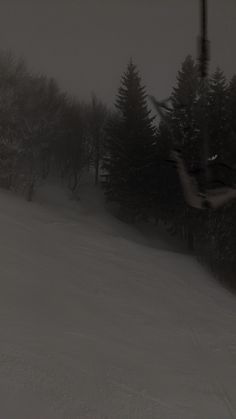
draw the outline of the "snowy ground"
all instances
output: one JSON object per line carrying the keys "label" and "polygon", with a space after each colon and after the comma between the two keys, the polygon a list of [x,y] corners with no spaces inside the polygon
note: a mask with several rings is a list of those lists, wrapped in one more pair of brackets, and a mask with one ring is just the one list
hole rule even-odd
{"label": "snowy ground", "polygon": [[105,212],[99,194],[82,191],[80,203],[69,200],[60,188],[49,186],[38,194],[36,203],[30,204],[6,192],[0,192],[0,229],[1,233],[0,292],[0,419],[7,419],[185,419],[221,419],[236,418],[236,298],[226,291],[189,256],[175,251],[174,244],[156,240],[155,245],[149,246],[148,237],[115,220]]}

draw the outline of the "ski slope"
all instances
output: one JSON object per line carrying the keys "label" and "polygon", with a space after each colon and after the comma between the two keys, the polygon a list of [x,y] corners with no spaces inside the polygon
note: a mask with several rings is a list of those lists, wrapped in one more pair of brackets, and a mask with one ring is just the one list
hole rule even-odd
{"label": "ski slope", "polygon": [[0,419],[221,419],[236,418],[236,298],[222,288],[192,257],[180,252],[174,243],[159,239],[154,242],[150,238],[106,214],[100,194],[90,186],[82,186],[80,202],[70,200],[63,189],[52,184],[40,190],[34,203],[29,204],[22,199],[0,190],[0,224],[1,238],[0,247]]}

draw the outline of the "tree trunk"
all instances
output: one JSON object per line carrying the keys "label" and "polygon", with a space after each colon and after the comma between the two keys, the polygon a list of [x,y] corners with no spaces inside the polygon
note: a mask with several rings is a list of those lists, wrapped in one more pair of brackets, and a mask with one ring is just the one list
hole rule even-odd
{"label": "tree trunk", "polygon": [[97,136],[96,143],[95,166],[95,185],[98,185],[99,178],[99,174],[100,158],[100,139],[98,134]]}
{"label": "tree trunk", "polygon": [[30,183],[28,190],[27,196],[27,200],[28,202],[32,202],[34,190],[34,182],[33,179]]}
{"label": "tree trunk", "polygon": [[69,176],[69,189],[73,192],[75,191],[78,185],[78,174],[76,170]]}
{"label": "tree trunk", "polygon": [[195,251],[194,250],[194,238],[193,233],[189,232],[187,234],[187,238],[188,250],[191,252]]}
{"label": "tree trunk", "polygon": [[95,185],[98,185],[99,179],[99,159],[96,159],[95,166]]}

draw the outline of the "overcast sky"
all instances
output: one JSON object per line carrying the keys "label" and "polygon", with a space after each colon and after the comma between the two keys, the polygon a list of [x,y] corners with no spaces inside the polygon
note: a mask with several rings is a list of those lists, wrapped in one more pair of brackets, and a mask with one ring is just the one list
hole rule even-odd
{"label": "overcast sky", "polygon": [[[18,55],[23,55],[31,69],[55,77],[63,89],[83,100],[88,100],[93,91],[106,102],[112,103],[118,87],[121,74],[124,70],[130,57],[138,66],[148,92],[162,98],[168,96],[175,81],[177,71],[186,55],[190,53],[196,58],[197,44],[197,36],[199,32],[199,0],[0,0],[0,49],[9,48]],[[212,69],[218,65],[223,68],[229,78],[236,72],[236,0],[209,0],[209,34],[211,42],[211,51]]]}

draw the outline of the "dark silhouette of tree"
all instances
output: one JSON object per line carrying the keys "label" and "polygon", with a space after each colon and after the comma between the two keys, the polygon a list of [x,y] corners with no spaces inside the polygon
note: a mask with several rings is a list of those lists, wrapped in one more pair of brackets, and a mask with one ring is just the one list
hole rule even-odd
{"label": "dark silhouette of tree", "polygon": [[130,214],[132,219],[139,215],[144,213],[150,205],[150,184],[154,162],[153,158],[153,154],[155,150],[155,129],[151,115],[147,105],[147,97],[145,89],[142,85],[139,73],[135,65],[130,61],[127,70],[122,77],[121,83],[115,103],[118,113],[109,125],[107,132],[108,138],[106,142],[106,153],[103,166],[107,174],[106,180],[104,183],[106,195],[109,200],[119,203],[121,208]]}
{"label": "dark silhouette of tree", "polygon": [[208,107],[208,122],[209,144],[209,157],[216,155],[223,159],[224,157],[224,153],[227,147],[228,128],[227,119],[227,82],[224,74],[218,67],[209,80]]}
{"label": "dark silhouette of tree", "polygon": [[192,57],[188,55],[182,65],[177,77],[177,84],[174,88],[171,97],[172,112],[171,113],[171,124],[173,132],[173,140],[174,144],[172,146],[180,147],[189,168],[193,169],[196,164],[198,164],[199,158],[199,149],[200,129],[198,115],[198,107],[200,96],[200,85],[198,75],[198,68]]}
{"label": "dark silhouette of tree", "polygon": [[108,111],[106,106],[93,94],[91,102],[88,109],[88,134],[90,139],[91,149],[91,159],[95,169],[95,184],[97,185],[99,181],[99,175],[100,163],[102,158],[105,138],[105,133],[106,123],[108,115]]}

